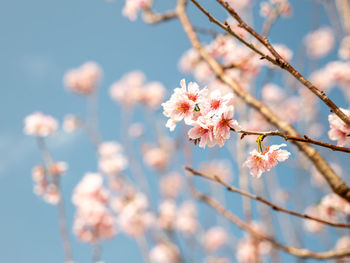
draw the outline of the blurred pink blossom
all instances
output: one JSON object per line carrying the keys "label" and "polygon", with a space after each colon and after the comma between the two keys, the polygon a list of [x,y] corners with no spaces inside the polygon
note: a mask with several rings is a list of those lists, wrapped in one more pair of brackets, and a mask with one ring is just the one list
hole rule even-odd
{"label": "blurred pink blossom", "polygon": [[[344,146],[349,144],[350,140],[350,127],[347,126],[339,117],[334,114],[329,114],[328,118],[330,125],[330,130],[328,131],[328,135],[331,140],[336,140],[338,145],[340,146]],[[348,116],[350,116],[350,110],[342,109],[341,110]]]}
{"label": "blurred pink blossom", "polygon": [[310,33],[304,38],[304,43],[306,47],[307,54],[311,57],[317,59],[324,57],[326,55],[333,49],[335,42],[334,34],[331,28],[327,27],[322,27]]}
{"label": "blurred pink blossom", "polygon": [[71,91],[80,95],[88,95],[94,92],[96,88],[98,83],[102,76],[102,71],[100,67],[97,63],[93,62],[87,62],[78,68],[70,70],[65,74],[64,79],[64,83],[67,88]]}
{"label": "blurred pink blossom", "polygon": [[204,238],[204,246],[207,250],[211,251],[215,251],[219,249],[223,246],[224,246],[228,239],[226,230],[221,227],[212,227],[205,233]]}
{"label": "blurred pink blossom", "polygon": [[40,112],[36,112],[32,114],[27,116],[24,120],[24,134],[29,135],[41,137],[46,137],[52,135],[57,131],[58,125],[57,120],[53,118],[53,117],[49,115],[45,115]]}

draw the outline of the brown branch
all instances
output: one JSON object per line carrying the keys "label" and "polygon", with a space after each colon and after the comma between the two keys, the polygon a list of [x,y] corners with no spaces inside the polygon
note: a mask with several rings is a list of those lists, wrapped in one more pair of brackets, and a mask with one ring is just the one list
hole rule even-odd
{"label": "brown branch", "polygon": [[324,252],[319,252],[311,251],[306,249],[293,247],[281,244],[273,238],[259,232],[229,211],[222,205],[216,200],[212,198],[197,191],[196,189],[192,188],[191,193],[197,198],[208,204],[210,206],[240,228],[248,232],[257,239],[270,242],[273,246],[290,254],[298,257],[305,258],[311,258],[320,259],[324,260],[334,258],[339,258],[350,255],[350,249],[336,250],[331,250]]}
{"label": "brown branch", "polygon": [[[272,63],[287,71],[291,74],[300,82],[305,86],[325,103],[333,113],[334,113],[345,123],[350,127],[350,118],[343,112],[339,108],[324,92],[320,90],[309,81],[287,62],[281,56],[272,46],[266,37],[263,37],[252,28],[244,22],[242,18],[238,14],[226,1],[222,0],[217,0],[217,2],[221,4],[236,20],[238,22],[239,26],[243,28],[255,38],[268,49],[275,58],[276,63]],[[192,0],[192,2],[197,2],[194,0]],[[231,32],[227,30],[229,33]]]}
{"label": "brown branch", "polygon": [[208,17],[209,21],[217,25],[221,28],[228,32],[228,33],[232,35],[247,46],[256,53],[260,55],[262,59],[266,59],[277,66],[278,65],[274,58],[264,53],[256,47],[251,43],[247,41],[242,37],[235,33],[228,24],[226,21],[224,24],[215,18],[205,9],[195,0],[190,0]]}
{"label": "brown branch", "polygon": [[277,130],[273,131],[263,132],[256,131],[238,130],[230,129],[233,131],[239,133],[241,133],[243,138],[246,135],[257,135],[262,136],[262,140],[266,137],[272,136],[276,136],[284,138],[287,141],[294,141],[303,142],[320,146],[331,149],[331,150],[335,151],[339,151],[343,152],[350,153],[350,148],[346,147],[343,147],[323,142],[311,139],[311,138],[305,135],[303,136],[305,137],[292,136],[288,135]]}
{"label": "brown branch", "polygon": [[155,24],[159,23],[173,19],[177,17],[177,15],[176,11],[167,11],[163,13],[158,13],[153,10],[149,7],[148,8],[144,8],[143,11],[142,16],[143,14],[143,20],[147,23],[151,24]]}
{"label": "brown branch", "polygon": [[185,169],[194,175],[196,175],[216,182],[226,187],[227,190],[247,197],[258,201],[263,203],[268,206],[270,206],[273,210],[282,212],[293,215],[298,217],[315,221],[332,226],[337,227],[346,228],[350,228],[350,224],[336,223],[316,217],[286,209],[275,204],[257,195],[252,194],[248,192],[234,187],[223,181],[220,177],[216,175],[212,176],[206,174],[193,169],[193,168],[186,166]]}
{"label": "brown branch", "polygon": [[[294,128],[288,123],[272,112],[268,107],[245,90],[241,88],[237,82],[233,78],[226,74],[224,69],[222,67],[201,45],[186,14],[185,7],[185,0],[179,0],[177,8],[178,17],[193,47],[198,51],[202,58],[206,61],[213,71],[214,74],[224,83],[231,87],[237,96],[241,98],[246,104],[252,107],[262,114],[267,121],[285,133],[291,136],[300,136]],[[299,149],[315,166],[317,170],[321,173],[335,193],[347,200],[350,201],[350,189],[342,179],[337,175],[326,161],[317,150],[308,144],[296,141],[292,141]]]}

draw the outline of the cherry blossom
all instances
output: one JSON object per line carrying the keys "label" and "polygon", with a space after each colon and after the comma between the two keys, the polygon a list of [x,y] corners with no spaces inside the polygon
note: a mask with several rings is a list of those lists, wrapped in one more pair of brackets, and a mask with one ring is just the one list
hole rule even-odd
{"label": "cherry blossom", "polygon": [[151,250],[149,255],[151,262],[158,263],[175,263],[180,262],[180,254],[179,249],[173,244],[168,242],[158,243],[155,247],[154,246]]}
{"label": "cherry blossom", "polygon": [[126,0],[125,3],[125,5],[122,11],[122,14],[129,19],[129,20],[134,21],[138,18],[137,17],[138,12],[142,10],[151,6],[153,2],[153,0]]}
{"label": "cherry blossom", "polygon": [[65,74],[64,79],[64,83],[67,88],[71,91],[80,95],[88,95],[94,92],[97,86],[98,82],[102,76],[102,72],[100,67],[97,63],[93,62],[87,62],[78,68],[70,70]]}
{"label": "cherry blossom", "polygon": [[258,178],[261,176],[264,171],[270,171],[271,168],[277,166],[278,162],[282,162],[289,158],[290,153],[288,151],[279,149],[282,147],[287,145],[285,144],[281,144],[279,145],[273,145],[268,148],[267,148],[265,152],[259,152],[256,150],[251,151],[250,154],[251,156],[245,161],[244,166],[248,167],[250,170],[250,174]]}
{"label": "cherry blossom", "polygon": [[232,181],[233,177],[232,172],[232,168],[230,164],[229,160],[212,160],[201,164],[201,168],[200,170],[204,173],[212,177],[217,177],[224,181],[225,182],[229,183],[228,182]]}
{"label": "cherry blossom", "polygon": [[333,32],[331,28],[327,27],[322,27],[310,33],[305,37],[304,42],[306,47],[307,53],[309,56],[316,59],[321,58],[328,54],[332,49],[334,46],[335,41]]}
{"label": "cherry blossom", "polygon": [[183,178],[180,174],[176,172],[172,172],[164,176],[160,179],[160,190],[163,195],[167,198],[176,198],[182,190],[184,182],[183,183]]}
{"label": "cherry blossom", "polygon": [[[347,126],[339,117],[334,114],[329,114],[328,118],[330,125],[330,129],[328,133],[329,138],[332,140],[336,140],[338,145],[340,146],[344,146],[349,144],[350,142],[350,136],[349,138],[350,132],[350,127]],[[350,110],[342,109],[341,110],[348,116],[350,116]]]}
{"label": "cherry blossom", "polygon": [[77,130],[82,123],[82,121],[74,115],[69,114],[65,116],[63,122],[63,130],[68,133],[71,133]]}
{"label": "cherry blossom", "polygon": [[338,55],[341,59],[348,60],[350,59],[350,36],[345,36],[341,42],[338,52]]}
{"label": "cherry blossom", "polygon": [[58,123],[56,119],[49,115],[44,115],[44,114],[40,112],[36,112],[24,118],[24,134],[29,135],[41,137],[45,137],[53,135],[57,130],[58,127]]}
{"label": "cherry blossom", "polygon": [[205,233],[204,238],[204,246],[207,250],[211,251],[215,251],[221,248],[227,241],[227,234],[225,230],[221,227],[212,227]]}
{"label": "cherry blossom", "polygon": [[115,218],[106,206],[108,200],[109,194],[103,185],[103,179],[101,175],[94,173],[87,173],[75,188],[72,199],[77,208],[73,228],[74,233],[81,241],[93,243],[104,239],[108,239],[112,237],[116,234],[115,222]]}

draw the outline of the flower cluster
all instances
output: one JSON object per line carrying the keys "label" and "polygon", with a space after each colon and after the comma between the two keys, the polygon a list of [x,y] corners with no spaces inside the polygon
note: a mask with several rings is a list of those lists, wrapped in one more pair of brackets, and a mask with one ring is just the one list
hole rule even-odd
{"label": "flower cluster", "polygon": [[245,161],[244,165],[250,169],[250,174],[256,177],[260,177],[264,171],[270,171],[270,169],[276,166],[280,162],[284,161],[288,158],[290,154],[288,151],[280,149],[281,147],[286,146],[286,144],[274,145],[270,146],[264,151],[262,151],[261,142],[258,142],[258,150],[254,150],[250,152],[250,157]]}
{"label": "flower cluster", "polygon": [[115,197],[112,202],[112,206],[113,210],[117,213],[117,220],[118,228],[122,230],[126,234],[132,237],[138,237],[144,235],[146,230],[151,227],[154,221],[154,217],[152,213],[147,210],[149,205],[147,197],[141,192],[137,192],[131,188],[126,188],[122,196]]}
{"label": "flower cluster", "polygon": [[[237,251],[236,255],[238,263],[244,263],[259,262],[261,257],[267,254],[271,251],[271,246],[269,242],[263,241],[257,239],[252,236],[247,235],[240,240],[237,246]],[[250,225],[253,229],[253,230],[263,235],[266,235],[266,230],[261,223],[254,222]]]}
{"label": "flower cluster", "polygon": [[77,208],[73,229],[78,238],[83,241],[93,243],[103,239],[107,239],[112,237],[116,234],[115,225],[115,219],[114,217],[107,207],[107,205],[109,194],[103,185],[103,179],[101,175],[94,173],[87,173],[75,188],[72,199]]}
{"label": "flower cluster", "polygon": [[42,197],[45,202],[52,204],[56,204],[60,201],[61,195],[57,183],[58,182],[57,177],[62,175],[66,172],[67,168],[67,163],[63,162],[52,163],[46,170],[42,165],[38,165],[33,168],[32,173],[32,177],[35,184],[34,189],[34,193]]}
{"label": "flower cluster", "polygon": [[304,41],[306,48],[307,54],[311,57],[316,59],[321,58],[328,54],[332,49],[334,47],[335,41],[334,35],[332,29],[328,27],[322,27],[318,29],[317,30],[310,33],[305,37]]}
{"label": "flower cluster", "polygon": [[279,14],[284,17],[288,17],[290,16],[292,12],[292,8],[288,0],[268,0],[270,1],[265,1],[260,3],[260,15],[263,17],[268,17],[274,13],[275,12]]}
{"label": "flower cluster", "polygon": [[113,142],[104,142],[99,145],[99,168],[104,174],[109,175],[116,175],[127,168],[128,162],[126,158],[124,156],[122,152],[122,147],[120,144]]}
{"label": "flower cluster", "polygon": [[25,127],[24,128],[24,133],[28,135],[36,136],[41,137],[46,137],[52,135],[56,132],[58,127],[58,123],[56,119],[49,115],[45,115],[40,112],[35,112],[25,118],[24,123]]}
{"label": "flower cluster", "polygon": [[233,94],[232,93],[222,96],[220,91],[217,90],[210,93],[206,88],[202,89],[199,88],[198,83],[190,82],[187,88],[184,78],[180,83],[181,88],[176,88],[170,99],[166,102],[162,104],[164,110],[163,114],[169,118],[166,125],[172,132],[175,128],[177,123],[183,120],[188,125],[194,126],[188,132],[189,139],[203,148],[207,145],[210,147],[217,145],[223,146],[226,139],[229,139],[231,129],[236,129],[239,127],[237,121],[233,120],[234,110],[232,103]]}
{"label": "flower cluster", "polygon": [[198,228],[199,224],[197,217],[196,205],[190,201],[186,201],[182,203],[180,207],[177,207],[175,200],[165,199],[159,206],[159,215],[157,219],[157,224],[160,228],[168,230],[176,230],[186,235],[187,236],[191,236],[195,234]]}
{"label": "flower cluster", "polygon": [[67,88],[71,91],[80,95],[88,95],[94,92],[97,86],[98,82],[102,76],[102,71],[99,65],[94,62],[87,62],[78,68],[70,70],[65,74],[64,79],[64,83]]}
{"label": "flower cluster", "polygon": [[152,109],[157,109],[164,97],[165,89],[161,83],[157,82],[153,82],[145,83],[146,78],[142,72],[138,71],[133,71],[123,76],[121,80],[117,81],[111,85],[110,90],[110,95],[112,99],[118,102],[127,107],[131,107],[138,103],[144,103],[148,107]]}
{"label": "flower cluster", "polygon": [[[350,204],[344,199],[335,194],[334,192],[323,197],[319,204],[315,206],[308,207],[305,213],[317,217],[322,218],[322,219],[335,222],[341,220],[342,218],[345,219],[350,215]],[[310,220],[306,220],[304,224],[305,229],[309,232],[316,233],[323,231],[326,225]]]}

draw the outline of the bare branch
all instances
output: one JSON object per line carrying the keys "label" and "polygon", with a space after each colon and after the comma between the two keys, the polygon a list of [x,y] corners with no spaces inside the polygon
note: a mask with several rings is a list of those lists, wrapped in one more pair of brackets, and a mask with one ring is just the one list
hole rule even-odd
{"label": "bare branch", "polygon": [[147,8],[143,9],[143,20],[147,23],[151,24],[155,24],[159,23],[173,19],[177,17],[177,13],[174,11],[167,11],[163,13],[158,13],[153,10],[150,8]]}
{"label": "bare branch", "polygon": [[261,233],[257,231],[251,226],[240,219],[235,215],[229,211],[222,205],[216,200],[212,198],[197,191],[196,189],[192,188],[191,192],[195,197],[204,202],[210,206],[240,228],[248,232],[257,239],[270,242],[273,246],[290,254],[298,257],[305,258],[312,258],[324,260],[334,258],[339,258],[350,255],[350,249],[336,250],[331,250],[324,252],[319,252],[311,251],[306,249],[293,247],[284,245],[280,243],[273,238]]}
{"label": "bare branch", "polygon": [[216,175],[212,176],[206,174],[193,169],[193,168],[186,166],[185,169],[195,175],[214,181],[226,187],[227,190],[231,191],[263,203],[268,206],[270,206],[273,210],[282,212],[293,215],[298,217],[315,221],[328,225],[335,227],[348,228],[350,228],[350,224],[335,223],[330,221],[319,218],[305,214],[286,209],[275,204],[257,195],[252,194],[243,190],[236,188],[223,181],[220,177]]}
{"label": "bare branch", "polygon": [[266,137],[272,136],[276,136],[284,138],[287,141],[294,141],[303,142],[320,146],[331,149],[331,150],[335,151],[339,151],[343,152],[350,153],[350,148],[346,147],[343,147],[323,142],[311,139],[309,136],[304,135],[304,137],[292,136],[288,135],[277,130],[273,131],[262,132],[256,131],[238,130],[230,129],[233,131],[239,133],[241,133],[243,138],[246,135],[256,135],[263,136],[262,139]]}

